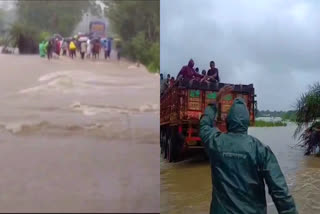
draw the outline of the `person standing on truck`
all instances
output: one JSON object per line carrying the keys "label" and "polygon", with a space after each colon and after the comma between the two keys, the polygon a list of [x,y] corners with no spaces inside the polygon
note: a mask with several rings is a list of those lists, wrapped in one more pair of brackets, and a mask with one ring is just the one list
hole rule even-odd
{"label": "person standing on truck", "polygon": [[[275,156],[269,147],[261,143],[258,139],[247,134],[249,123],[249,113],[244,100],[241,98],[236,98],[227,116],[227,133],[221,133],[214,123],[217,112],[217,108],[215,104],[210,104],[206,109],[200,120],[200,136],[210,160],[213,190],[210,211],[211,214],[233,213],[254,214],[267,214],[267,207],[265,193],[265,183],[267,184],[269,192],[279,213],[286,213],[294,214],[298,213],[293,198],[289,192],[285,178]],[[221,89],[218,94],[216,100],[219,105],[220,98],[234,90],[230,85]]]}
{"label": "person standing on truck", "polygon": [[208,79],[210,81],[220,82],[219,73],[218,69],[215,67],[215,63],[216,62],[212,61],[210,63],[210,68],[207,73]]}

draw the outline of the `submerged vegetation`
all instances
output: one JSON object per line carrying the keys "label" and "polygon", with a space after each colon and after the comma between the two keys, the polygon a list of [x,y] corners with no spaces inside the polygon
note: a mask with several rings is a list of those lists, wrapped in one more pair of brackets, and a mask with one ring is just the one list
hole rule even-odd
{"label": "submerged vegetation", "polygon": [[294,136],[296,139],[299,135],[299,141],[298,145],[305,148],[305,155],[309,155],[315,153],[316,149],[320,146],[320,121],[319,123],[320,117],[320,83],[318,82],[311,86],[310,86],[309,90],[305,93],[301,95],[297,101],[296,108],[297,108],[296,119],[297,127],[295,131]]}
{"label": "submerged vegetation", "polygon": [[287,123],[286,123],[282,121],[268,121],[256,120],[255,123],[256,124],[252,127],[272,127],[287,126]]}

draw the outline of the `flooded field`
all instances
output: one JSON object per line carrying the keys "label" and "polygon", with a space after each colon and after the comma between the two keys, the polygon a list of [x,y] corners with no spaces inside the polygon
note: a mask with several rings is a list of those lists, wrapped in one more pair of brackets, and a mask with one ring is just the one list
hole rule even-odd
{"label": "flooded field", "polygon": [[98,60],[75,60],[65,57],[49,61],[38,56],[0,55],[0,139],[0,164],[1,168],[0,185],[1,190],[0,205],[0,212],[159,212],[160,193],[159,164],[160,158],[154,155],[159,153],[159,76],[147,72],[145,68],[135,66],[125,61],[118,63],[114,58],[110,61]]}
{"label": "flooded field", "polygon": [[[295,147],[296,142],[292,137],[296,125],[290,124],[286,127],[258,128],[249,128],[249,133],[259,139],[265,144],[270,146],[277,158],[282,170],[285,175],[289,188],[295,200],[300,213],[311,214],[320,213],[320,158],[314,157],[307,157],[303,155],[303,151],[299,148]],[[162,159],[161,164],[161,213],[170,213],[174,214],[191,213],[197,213],[201,214],[209,213],[211,198],[211,173],[208,161],[204,160],[202,156],[194,156],[189,159],[181,162],[170,164]],[[277,213],[276,209],[270,197],[267,192],[267,199],[268,213],[273,214]]]}

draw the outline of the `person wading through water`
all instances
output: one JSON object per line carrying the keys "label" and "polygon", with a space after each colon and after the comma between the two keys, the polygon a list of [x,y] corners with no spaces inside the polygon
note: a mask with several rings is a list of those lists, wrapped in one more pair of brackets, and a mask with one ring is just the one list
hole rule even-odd
{"label": "person wading through water", "polygon": [[53,45],[53,43],[50,39],[47,46],[47,57],[49,61],[52,57]]}
{"label": "person wading through water", "polygon": [[[214,123],[217,112],[216,104],[210,104],[206,109],[200,120],[200,136],[203,143],[211,164],[212,185],[212,198],[210,210],[210,214],[223,214],[227,213],[248,214],[267,214],[267,207],[265,193],[265,183],[267,184],[269,192],[279,213],[294,214],[298,213],[295,204],[293,197],[290,195],[286,181],[275,156],[269,147],[261,143],[258,139],[247,134],[249,123],[249,113],[243,98],[236,98],[227,116],[227,133],[221,133]],[[216,99],[219,104],[220,98],[229,93],[234,89],[230,86],[226,86],[219,91]]]}
{"label": "person wading through water", "polygon": [[76,57],[75,53],[76,55],[76,46],[74,41],[71,41],[69,47],[69,48],[71,55],[72,60],[75,55]]}
{"label": "person wading through water", "polygon": [[82,41],[80,45],[80,48],[81,58],[84,59],[87,48],[87,43],[84,41]]}

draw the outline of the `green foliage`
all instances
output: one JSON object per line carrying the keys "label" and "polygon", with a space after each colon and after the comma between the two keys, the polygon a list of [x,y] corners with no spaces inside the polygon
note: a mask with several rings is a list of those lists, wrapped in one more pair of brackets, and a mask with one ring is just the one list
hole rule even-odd
{"label": "green foliage", "polygon": [[149,71],[154,72],[160,72],[160,43],[158,42],[151,44],[151,47],[148,52],[150,57],[150,61],[148,63],[148,67]]}
{"label": "green foliage", "polygon": [[320,83],[318,82],[309,87],[309,91],[308,91],[300,96],[301,97],[297,100],[296,107],[297,111],[296,116],[297,129],[295,131],[294,136],[297,137],[297,136],[304,128],[308,128],[310,124],[314,123],[315,122],[320,119]]}
{"label": "green foliage", "polygon": [[286,112],[281,116],[282,120],[286,120],[288,121],[295,122],[296,120],[296,111],[289,111],[287,112]]}
{"label": "green foliage", "polygon": [[255,123],[254,127],[277,127],[282,126],[286,126],[288,125],[284,122],[280,121],[274,122],[268,121],[256,120]]}
{"label": "green foliage", "polygon": [[[300,96],[301,97],[297,100],[296,109],[297,109],[296,118],[297,127],[294,134],[294,137],[297,137],[300,132],[299,141],[298,145],[305,148],[305,155],[309,155],[315,152],[318,145],[320,145],[320,121],[319,123],[320,115],[320,83],[318,82],[309,87],[308,91]],[[301,134],[301,132],[304,128],[304,130]]]}
{"label": "green foliage", "polygon": [[120,37],[122,42],[123,54],[130,59],[140,62],[146,66],[152,72],[159,72],[160,68],[160,1],[158,0],[141,1],[135,0],[124,0],[120,1],[112,0],[108,1],[106,0],[105,3],[107,5],[106,14],[110,21],[112,30]]}
{"label": "green foliage", "polygon": [[[313,122],[308,128],[303,131],[299,138],[298,146],[304,147],[305,149],[305,155],[309,155],[316,152],[316,148],[319,146],[320,140],[320,131],[319,133],[320,127],[320,122]],[[319,154],[318,155],[319,157]]]}
{"label": "green foliage", "polygon": [[48,40],[51,36],[52,35],[48,32],[44,31],[40,33],[38,38],[37,41],[40,42],[46,40]]}
{"label": "green foliage", "polygon": [[52,33],[58,33],[64,36],[71,36],[70,34],[72,33],[76,26],[81,20],[84,13],[88,12],[89,10],[94,13],[98,13],[98,7],[95,3],[95,1],[84,0],[78,1],[63,0],[59,1],[55,0],[40,0],[42,1],[36,0],[31,1],[25,0],[17,1],[17,12],[19,16],[17,21],[25,25],[30,26],[37,27],[40,31],[44,31]]}
{"label": "green foliage", "polygon": [[20,23],[17,23],[13,24],[10,30],[10,32],[11,40],[13,41],[13,45],[15,46],[19,44],[18,43],[21,37],[22,37],[29,38],[27,37],[34,38],[38,38],[35,36],[39,35],[39,32],[37,28],[31,26],[29,27],[24,25]]}
{"label": "green foliage", "polygon": [[5,14],[4,10],[0,8],[0,35],[1,33],[4,28],[4,18]]}
{"label": "green foliage", "polygon": [[71,34],[86,12],[90,12],[95,15],[99,12],[99,7],[94,1],[86,0],[77,1],[65,0],[34,0],[30,1],[26,0],[20,0],[16,2],[16,9],[18,16],[14,24],[11,25],[10,34],[11,41],[15,46],[17,45],[20,53],[36,53],[37,51],[38,43],[49,38],[50,35],[57,33],[65,37],[72,36]]}

